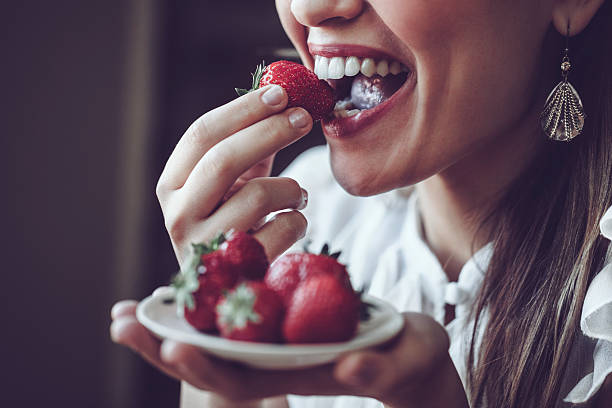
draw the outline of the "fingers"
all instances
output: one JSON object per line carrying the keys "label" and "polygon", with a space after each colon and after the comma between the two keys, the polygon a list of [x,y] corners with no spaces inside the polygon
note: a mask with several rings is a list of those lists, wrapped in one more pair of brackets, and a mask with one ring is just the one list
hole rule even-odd
{"label": "fingers", "polygon": [[219,388],[217,370],[209,359],[197,348],[187,344],[176,342],[172,340],[165,340],[162,345],[160,355],[163,362],[172,367],[180,376],[183,380],[196,387],[202,389],[215,389]]}
{"label": "fingers", "polygon": [[127,314],[117,317],[112,323],[110,329],[111,337],[114,342],[124,345],[141,355],[145,360],[166,374],[176,379],[180,379],[180,374],[171,366],[164,363],[160,358],[160,342],[156,339],[138,322],[133,314]]}
{"label": "fingers", "polygon": [[405,327],[388,350],[381,351],[373,350],[366,350],[348,354],[341,359],[335,369],[335,377],[340,382],[361,390],[368,396],[379,397],[387,392],[398,384],[415,383],[430,375],[442,362],[448,355],[449,340],[445,330],[430,317],[415,313],[405,313]]}
{"label": "fingers", "polygon": [[164,362],[173,366],[187,382],[198,388],[211,390],[231,401],[246,401],[293,393],[305,395],[341,395],[349,389],[339,384],[333,377],[332,370],[330,365],[308,369],[289,371],[267,370],[259,370],[205,355],[196,347],[167,340],[163,343],[161,355]]}
{"label": "fingers", "polygon": [[267,157],[249,169],[238,178],[247,181],[251,179],[262,177],[267,177],[270,175],[275,155],[274,154]]}
{"label": "fingers", "polygon": [[302,238],[305,234],[307,226],[307,219],[298,211],[281,212],[276,215],[255,233],[254,235],[264,247],[269,261],[271,262],[288,249],[297,241]]}
{"label": "fingers", "polygon": [[134,300],[123,300],[115,304],[111,310],[111,317],[113,320],[119,317],[124,316],[134,315],[135,313],[138,302]]}
{"label": "fingers", "polygon": [[287,103],[287,96],[284,90],[279,86],[268,86],[249,93],[203,115],[192,124],[180,140],[170,157],[161,176],[158,188],[174,190],[182,186],[198,161],[211,147],[232,134],[284,109]]}
{"label": "fingers", "polygon": [[182,188],[176,192],[176,199],[180,201],[183,210],[197,217],[206,217],[215,207],[239,176],[261,160],[273,154],[308,133],[312,127],[312,120],[308,112],[301,108],[292,108],[280,114],[274,115],[236,133],[230,137],[215,145],[205,154],[195,166]]}
{"label": "fingers", "polygon": [[250,180],[227,201],[210,216],[205,223],[198,225],[198,230],[194,234],[193,238],[198,242],[230,229],[245,231],[252,229],[259,221],[270,213],[286,209],[303,209],[306,203],[307,194],[293,179],[287,178],[276,177],[272,178],[259,178]]}

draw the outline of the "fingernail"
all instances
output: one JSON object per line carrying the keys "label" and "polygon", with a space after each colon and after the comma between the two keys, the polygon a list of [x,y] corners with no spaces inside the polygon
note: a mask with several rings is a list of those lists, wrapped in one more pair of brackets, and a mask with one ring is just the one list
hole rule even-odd
{"label": "fingernail", "polygon": [[163,361],[169,363],[175,363],[178,359],[178,348],[179,344],[173,340],[167,339],[162,342],[160,350],[160,356]]}
{"label": "fingernail", "polygon": [[110,335],[111,339],[113,342],[121,344],[123,340],[121,335],[126,325],[126,323],[125,319],[119,318],[111,323],[110,330]]}
{"label": "fingernail", "polygon": [[275,106],[281,104],[283,101],[284,95],[284,91],[281,86],[276,85],[272,85],[268,90],[264,92],[261,98],[264,103],[271,106]]}
{"label": "fingernail", "polygon": [[297,208],[297,210],[302,210],[305,208],[306,208],[308,201],[308,193],[305,189],[301,188],[301,201]]}
{"label": "fingernail", "polygon": [[308,115],[307,114],[304,110],[300,109],[297,109],[290,113],[290,114],[288,119],[292,127],[297,128],[297,129],[306,127],[309,123]]}

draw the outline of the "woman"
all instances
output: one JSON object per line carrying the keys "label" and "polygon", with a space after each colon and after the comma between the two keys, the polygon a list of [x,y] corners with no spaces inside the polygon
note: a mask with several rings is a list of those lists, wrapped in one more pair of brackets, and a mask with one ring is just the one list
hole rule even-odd
{"label": "woman", "polygon": [[[263,88],[203,115],[186,132],[170,158],[158,184],[158,194],[177,257],[183,261],[190,242],[206,240],[219,230],[252,228],[270,212],[291,208],[254,231],[272,260],[307,233],[310,238],[331,240],[334,247],[347,251],[353,278],[406,311],[404,330],[389,348],[350,353],[334,365],[294,372],[269,372],[243,369],[209,358],[190,346],[168,341],[159,344],[133,317],[134,302],[121,302],[114,307],[111,334],[116,341],[132,348],[164,372],[191,385],[184,385],[182,406],[288,406],[376,406],[381,403],[361,398],[284,397],[288,394],[370,397],[393,407],[493,407],[552,407],[583,403],[601,407],[612,407],[612,330],[608,321],[612,275],[605,226],[612,214],[603,215],[612,204],[612,83],[610,78],[612,5],[604,0],[460,0],[452,2],[440,0],[276,0],[282,24],[306,64],[325,78],[324,58],[351,57],[399,63],[405,73],[399,89],[384,80],[378,85],[366,75],[355,77],[350,98],[362,112],[350,118],[322,121],[329,151],[307,151],[286,173],[296,178],[267,178],[273,153],[308,133],[313,122],[302,108],[286,109],[286,95],[279,87]],[[569,143],[547,141],[540,125],[545,97],[565,73],[580,93],[587,117],[582,133]],[[570,69],[559,70],[565,43],[568,36]],[[563,139],[580,133],[580,122],[574,128],[559,130]],[[298,210],[307,202],[302,184],[311,195],[303,216]]]}

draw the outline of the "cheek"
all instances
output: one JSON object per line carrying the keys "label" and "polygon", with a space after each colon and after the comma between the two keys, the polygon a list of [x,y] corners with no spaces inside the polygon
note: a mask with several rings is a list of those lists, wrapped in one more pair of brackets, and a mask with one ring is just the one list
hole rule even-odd
{"label": "cheek", "polygon": [[312,68],[314,64],[306,45],[307,33],[305,27],[298,23],[291,12],[290,8],[291,4],[291,0],[275,0],[276,6],[279,17],[284,30],[291,41],[296,48],[304,64],[305,65]]}
{"label": "cheek", "polygon": [[546,17],[548,10],[539,2],[531,0],[516,1],[462,0],[451,1],[441,0],[379,0],[372,2],[382,20],[414,55],[416,61],[418,108],[411,131],[429,135],[427,140],[441,146],[442,141],[450,150],[453,146],[452,139],[461,139],[464,150],[470,148],[470,140],[477,142],[479,138],[505,130],[526,113],[535,92],[535,81],[539,72],[538,65],[542,39],[549,23]]}
{"label": "cheek", "polygon": [[426,49],[444,44],[454,28],[454,21],[458,21],[458,6],[454,5],[461,2],[458,0],[453,1],[443,0],[376,0],[371,2],[376,12],[391,31],[411,49]]}

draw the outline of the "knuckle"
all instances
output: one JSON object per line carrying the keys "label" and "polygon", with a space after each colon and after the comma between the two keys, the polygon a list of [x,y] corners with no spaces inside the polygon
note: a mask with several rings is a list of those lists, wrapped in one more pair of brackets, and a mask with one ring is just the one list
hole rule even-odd
{"label": "knuckle", "polygon": [[295,198],[296,201],[300,201],[302,196],[301,187],[297,181],[291,178],[287,177],[281,177],[277,178],[283,183],[284,183],[284,187],[292,193],[291,195]]}
{"label": "knuckle", "polygon": [[277,219],[278,219],[280,226],[281,233],[285,239],[289,240],[294,241],[301,238],[304,234],[306,230],[307,226],[307,221],[305,217],[298,211],[290,211],[288,212],[280,213]]}
{"label": "knuckle", "polygon": [[164,221],[165,227],[171,239],[175,243],[180,243],[184,239],[186,232],[187,219],[183,212],[179,211],[167,211],[164,215]]}
{"label": "knuckle", "polygon": [[265,183],[260,180],[255,179],[248,181],[245,187],[248,199],[248,207],[261,210],[268,208],[270,201],[269,193]]}
{"label": "knuckle", "polygon": [[261,111],[265,106],[260,98],[260,92],[251,92],[245,96],[247,98],[238,98],[238,108],[242,115],[246,117],[253,117],[261,115]]}
{"label": "knuckle", "polygon": [[194,121],[189,127],[186,132],[185,135],[189,144],[198,148],[203,144],[209,134],[209,125],[211,120],[210,117],[211,116],[210,112],[207,112]]}
{"label": "knuckle", "polygon": [[160,203],[160,204],[164,202],[166,200],[171,188],[169,184],[164,176],[163,172],[162,174],[158,180],[155,189],[155,193],[157,198]]}
{"label": "knuckle", "polygon": [[169,236],[173,242],[179,242],[183,239],[184,235],[184,226],[183,228],[184,223],[182,222],[181,218],[177,217],[166,217],[165,222],[165,226]]}
{"label": "knuckle", "polygon": [[214,178],[225,175],[231,172],[233,167],[232,162],[232,153],[226,149],[219,148],[216,144],[204,157],[204,162],[206,169],[207,174],[209,174],[211,178]]}
{"label": "knuckle", "polygon": [[269,138],[276,140],[282,137],[289,132],[289,128],[286,124],[286,121],[281,113],[280,115],[275,115],[260,122],[262,127],[263,127],[262,132],[263,134],[268,135]]}

